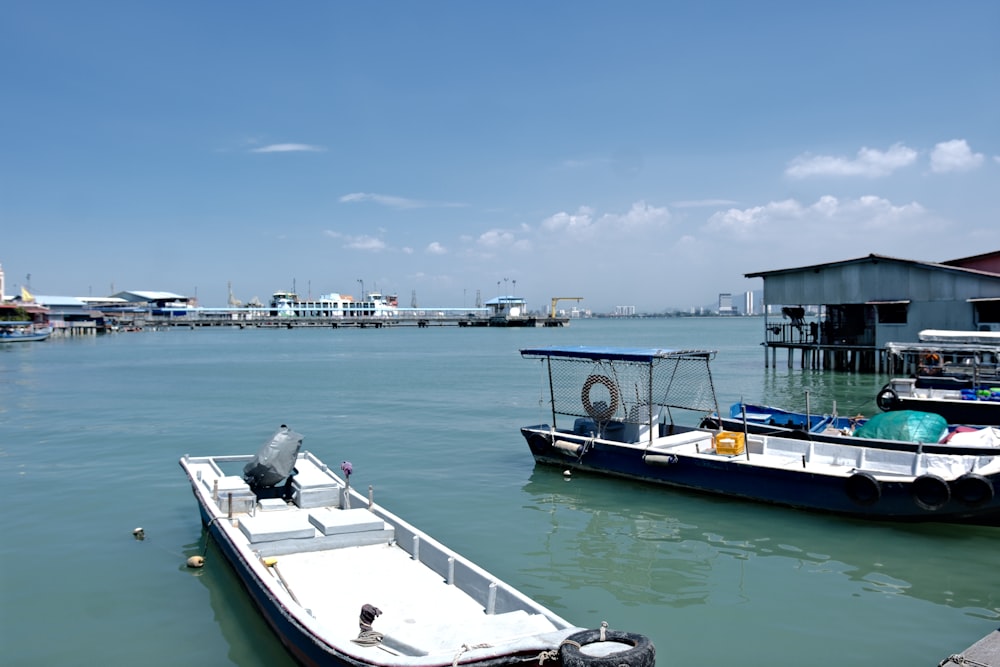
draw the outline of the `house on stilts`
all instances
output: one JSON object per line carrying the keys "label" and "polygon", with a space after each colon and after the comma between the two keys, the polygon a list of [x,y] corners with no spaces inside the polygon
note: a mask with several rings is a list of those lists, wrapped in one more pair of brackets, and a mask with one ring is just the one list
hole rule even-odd
{"label": "house on stilts", "polygon": [[801,267],[749,273],[746,278],[763,278],[765,367],[776,365],[778,349],[787,351],[787,365],[792,368],[797,351],[801,367],[860,372],[893,372],[885,346],[888,342],[917,342],[919,332],[928,328],[967,331],[1000,331],[1000,250],[990,253],[938,263],[902,259],[875,254],[859,258]]}

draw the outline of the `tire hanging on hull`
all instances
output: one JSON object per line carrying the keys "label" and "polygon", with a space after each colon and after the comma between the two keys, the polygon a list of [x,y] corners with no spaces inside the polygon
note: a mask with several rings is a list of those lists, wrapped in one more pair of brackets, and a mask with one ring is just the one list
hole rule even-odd
{"label": "tire hanging on hull", "polygon": [[962,504],[972,508],[979,507],[993,500],[995,491],[992,481],[976,473],[966,473],[953,482],[952,495]]}
{"label": "tire hanging on hull", "polygon": [[940,509],[951,499],[951,491],[946,481],[937,475],[929,474],[924,474],[915,479],[912,486],[912,491],[915,503],[922,509],[933,511]]}
{"label": "tire hanging on hull", "polygon": [[[563,667],[619,667],[624,664],[630,667],[655,667],[655,648],[649,638],[643,635],[601,628],[602,629],[587,630],[573,634],[563,641],[559,648],[559,657]],[[625,650],[612,652],[606,655],[596,655],[584,652],[583,648],[587,645],[607,641],[631,646]]]}
{"label": "tire hanging on hull", "polygon": [[881,498],[881,484],[872,474],[865,472],[857,472],[848,477],[845,483],[845,491],[848,497],[855,503],[862,506],[869,506],[874,504]]}

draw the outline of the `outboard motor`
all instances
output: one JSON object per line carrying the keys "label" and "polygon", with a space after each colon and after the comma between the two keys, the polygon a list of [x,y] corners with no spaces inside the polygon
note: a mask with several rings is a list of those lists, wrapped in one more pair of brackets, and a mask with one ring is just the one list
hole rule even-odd
{"label": "outboard motor", "polygon": [[[251,461],[244,466],[244,479],[258,497],[284,497],[287,501],[291,488],[291,480],[295,472],[294,466],[304,437],[283,424],[280,429],[263,445]],[[281,490],[273,490],[282,480],[287,480]]]}

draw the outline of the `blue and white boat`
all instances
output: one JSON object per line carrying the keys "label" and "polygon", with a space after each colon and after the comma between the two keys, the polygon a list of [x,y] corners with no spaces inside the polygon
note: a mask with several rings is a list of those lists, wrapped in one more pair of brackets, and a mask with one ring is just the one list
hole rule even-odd
{"label": "blue and white boat", "polygon": [[217,544],[268,624],[299,664],[350,667],[542,667],[612,667],[619,664],[646,667],[655,665],[655,649],[646,636],[609,629],[604,623],[592,631],[574,625],[373,501],[371,486],[366,497],[350,486],[352,466],[345,461],[341,478],[310,452],[300,452],[301,436],[283,426],[255,456],[185,456],[179,461],[191,484],[204,527]]}
{"label": "blue and white boat", "polygon": [[0,343],[24,342],[41,341],[45,340],[52,334],[52,330],[51,326],[45,325],[40,325],[30,322],[24,322],[16,321],[14,322],[0,322]]}
{"label": "blue and white boat", "polygon": [[928,521],[1000,525],[1000,499],[995,490],[1000,481],[1000,455],[990,452],[928,452],[918,448],[906,451],[882,448],[878,442],[831,443],[700,427],[703,416],[719,413],[710,366],[715,351],[581,346],[521,349],[522,357],[541,361],[543,384],[551,389],[543,423],[520,429],[537,463],[802,509],[872,519],[903,521]]}
{"label": "blue and white boat", "polygon": [[0,309],[0,343],[43,341],[51,335],[53,330],[48,321],[48,309],[43,307],[31,304],[1,304]]}

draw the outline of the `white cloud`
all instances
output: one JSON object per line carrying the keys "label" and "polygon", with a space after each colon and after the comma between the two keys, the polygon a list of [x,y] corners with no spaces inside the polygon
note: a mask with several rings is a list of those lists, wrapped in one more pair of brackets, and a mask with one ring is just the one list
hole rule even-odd
{"label": "white cloud", "polygon": [[973,153],[967,142],[963,139],[957,139],[936,144],[931,154],[931,170],[936,173],[943,173],[955,171],[968,171],[979,167],[985,159],[984,155],[980,153]]}
{"label": "white cloud", "polygon": [[432,208],[457,208],[464,207],[464,204],[449,202],[434,202],[407,198],[391,195],[359,192],[343,195],[338,200],[343,203],[373,202],[384,206],[399,209]]}
{"label": "white cloud", "polygon": [[898,142],[884,152],[864,147],[859,150],[855,159],[836,156],[812,155],[808,154],[799,156],[793,159],[784,173],[789,177],[799,179],[817,176],[859,176],[871,178],[884,177],[899,169],[913,164],[917,160],[918,152]]}
{"label": "white cloud", "polygon": [[286,143],[284,144],[273,144],[253,149],[249,152],[256,153],[270,153],[293,152],[326,152],[326,147],[304,144]]}
{"label": "white cloud", "polygon": [[566,235],[577,240],[585,240],[599,238],[618,233],[624,228],[632,230],[643,228],[653,229],[667,226],[672,218],[668,208],[650,206],[644,201],[638,201],[624,214],[607,213],[595,218],[595,211],[590,207],[582,206],[574,213],[559,212],[543,220],[540,225],[542,231]]}
{"label": "white cloud", "polygon": [[385,249],[386,245],[381,239],[366,235],[359,235],[361,236],[348,237],[345,247],[361,250],[374,251],[376,252]]}
{"label": "white cloud", "polygon": [[819,198],[814,204],[807,206],[791,199],[745,209],[731,209],[713,214],[705,226],[707,231],[737,239],[764,242],[788,241],[794,239],[803,240],[822,233],[827,238],[867,239],[863,234],[881,230],[903,228],[927,215],[926,208],[915,202],[903,205],[894,205],[889,200],[871,195],[853,199],[844,200],[828,195]]}
{"label": "white cloud", "polygon": [[429,243],[425,251],[431,254],[443,255],[447,253],[447,249],[440,243],[436,241]]}
{"label": "white cloud", "polygon": [[340,239],[344,240],[343,247],[351,249],[379,252],[386,249],[386,244],[379,238],[368,235],[347,235],[331,230],[327,230],[323,233],[330,238]]}
{"label": "white cloud", "polygon": [[512,245],[516,240],[514,234],[505,230],[494,229],[481,234],[477,240],[477,244],[489,248],[497,248]]}

